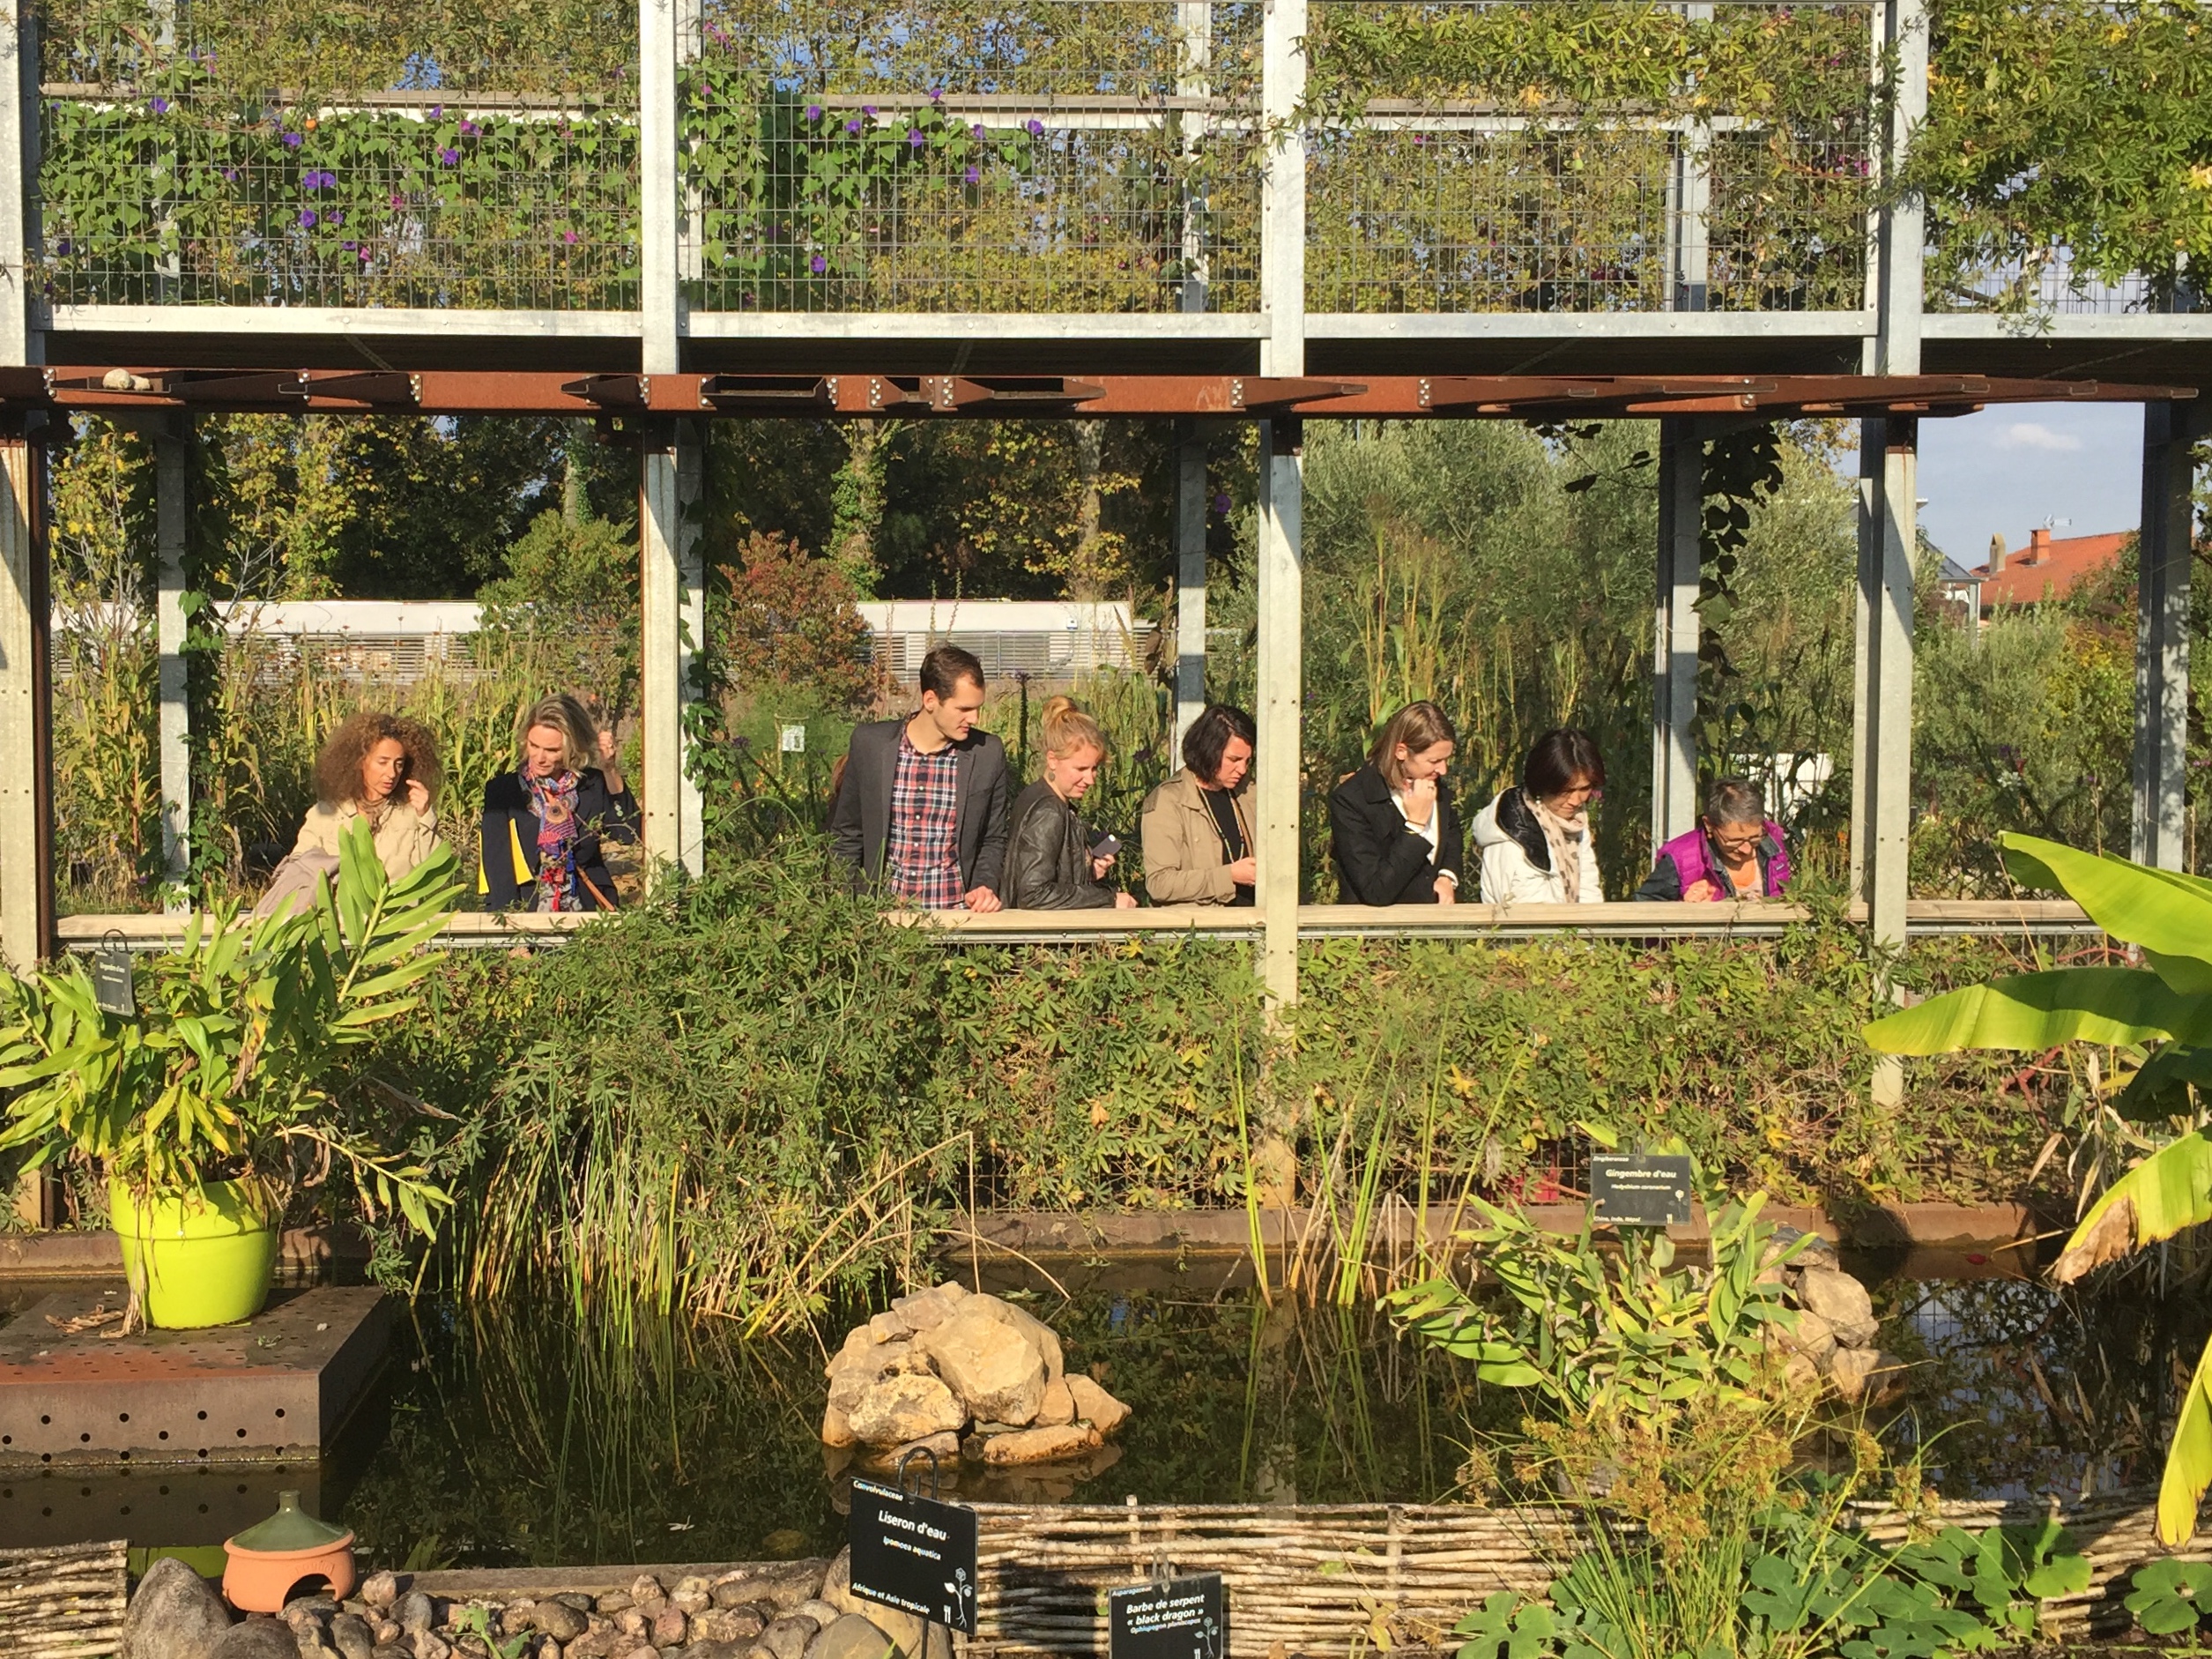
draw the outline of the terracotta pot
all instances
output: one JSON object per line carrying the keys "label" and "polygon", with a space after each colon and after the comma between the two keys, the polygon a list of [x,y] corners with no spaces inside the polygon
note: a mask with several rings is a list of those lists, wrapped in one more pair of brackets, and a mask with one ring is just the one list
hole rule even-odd
{"label": "terracotta pot", "polygon": [[308,1578],[328,1579],[333,1599],[344,1599],[355,1586],[357,1575],[351,1547],[355,1535],[310,1516],[300,1508],[298,1492],[280,1492],[278,1514],[225,1542],[228,1560],[223,1577],[223,1594],[241,1612],[280,1612],[293,1586]]}

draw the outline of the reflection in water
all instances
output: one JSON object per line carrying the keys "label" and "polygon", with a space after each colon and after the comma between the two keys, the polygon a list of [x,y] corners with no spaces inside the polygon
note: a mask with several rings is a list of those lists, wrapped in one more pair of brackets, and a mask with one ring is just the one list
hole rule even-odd
{"label": "reflection in water", "polygon": [[[381,1564],[483,1566],[752,1559],[833,1550],[842,1538],[842,1484],[853,1471],[818,1444],[825,1355],[813,1339],[742,1343],[720,1325],[695,1328],[641,1316],[626,1336],[576,1325],[560,1304],[469,1305],[427,1298],[403,1320],[385,1380],[323,1462],[323,1509],[358,1529],[365,1555]],[[1168,1273],[1137,1281],[1106,1272],[1073,1297],[1012,1291],[1061,1333],[1070,1368],[1089,1371],[1136,1408],[1117,1449],[1084,1469],[961,1477],[957,1495],[971,1499],[1233,1502],[1425,1501],[1450,1496],[1469,1440],[1510,1430],[1522,1411],[1517,1395],[1475,1387],[1466,1367],[1398,1340],[1373,1313],[1265,1306],[1252,1292]],[[1913,1364],[1894,1439],[1928,1446],[1931,1476],[1948,1495],[2077,1495],[2155,1479],[2173,1400],[2205,1337],[2201,1298],[2183,1291],[2158,1300],[2137,1280],[2103,1295],[2058,1294],[2037,1282],[1994,1279],[1880,1284],[1884,1346]],[[261,1470],[189,1489],[149,1467],[131,1476],[32,1476],[8,1481],[11,1517],[59,1541],[123,1534],[138,1544],[208,1544],[236,1528],[240,1505],[266,1513]]]}
{"label": "reflection in water", "polygon": [[2174,1404],[2205,1343],[2208,1321],[2201,1296],[2186,1291],[2157,1298],[2138,1276],[2099,1287],[2057,1291],[2042,1282],[2000,1277],[1963,1282],[1890,1282],[1874,1291],[1884,1346],[1908,1362],[1908,1401],[1891,1437],[1898,1446],[1925,1445],[1930,1477],[1945,1495],[2024,1498],[2052,1493],[2071,1499],[2157,1482]]}

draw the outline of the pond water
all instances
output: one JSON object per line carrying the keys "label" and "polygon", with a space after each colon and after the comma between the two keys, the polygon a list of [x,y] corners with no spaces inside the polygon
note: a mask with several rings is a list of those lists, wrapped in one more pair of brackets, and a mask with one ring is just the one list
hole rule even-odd
{"label": "pond water", "polygon": [[[302,1487],[308,1507],[356,1529],[366,1557],[388,1566],[474,1566],[744,1559],[828,1551],[842,1541],[841,1459],[819,1445],[823,1353],[812,1336],[745,1343],[726,1331],[661,1321],[580,1328],[560,1306],[520,1304],[487,1307],[427,1298],[402,1315],[388,1367],[338,1442],[313,1465],[0,1477],[0,1546],[128,1536],[136,1545],[204,1549],[272,1510],[279,1486]],[[1518,1422],[1518,1400],[1477,1386],[1456,1362],[1399,1341],[1371,1313],[1265,1306],[1247,1285],[1191,1271],[1106,1271],[1051,1285],[998,1284],[1061,1332],[1070,1367],[1088,1370],[1137,1410],[1118,1441],[1082,1469],[961,1484],[966,1499],[1241,1502],[1423,1501],[1450,1497],[1469,1440]],[[1923,1444],[1933,1480],[1948,1495],[2079,1495],[2155,1479],[2171,1405],[2204,1339],[2207,1313],[2198,1295],[2157,1296],[2141,1281],[2097,1297],[2060,1293],[2020,1275],[1940,1280],[1905,1276],[1897,1261],[1861,1256],[1846,1263],[1874,1288],[1886,1347],[1911,1363],[1906,1398],[1887,1431],[1899,1445]]]}

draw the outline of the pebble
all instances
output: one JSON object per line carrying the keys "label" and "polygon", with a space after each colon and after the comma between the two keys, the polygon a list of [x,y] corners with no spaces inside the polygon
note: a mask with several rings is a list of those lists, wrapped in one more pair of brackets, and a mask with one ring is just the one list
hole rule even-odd
{"label": "pebble", "polygon": [[427,1596],[417,1590],[402,1596],[391,1608],[392,1617],[405,1632],[412,1635],[428,1632],[436,1621],[434,1606]]}
{"label": "pebble", "polygon": [[679,1647],[684,1641],[687,1632],[687,1618],[682,1610],[670,1605],[656,1615],[651,1621],[650,1636],[657,1648]]}
{"label": "pebble", "polygon": [[379,1571],[363,1581],[358,1592],[360,1600],[371,1608],[381,1611],[390,1607],[399,1597],[400,1590],[396,1574],[390,1571]]}

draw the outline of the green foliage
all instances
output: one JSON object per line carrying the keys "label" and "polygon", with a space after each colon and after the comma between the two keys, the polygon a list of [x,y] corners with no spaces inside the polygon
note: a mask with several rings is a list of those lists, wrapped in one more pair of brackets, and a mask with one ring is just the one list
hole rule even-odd
{"label": "green foliage", "polygon": [[1928,116],[1915,136],[1900,185],[1923,195],[1930,208],[1929,301],[1977,309],[1990,303],[1986,279],[1992,271],[2010,277],[1993,296],[1999,309],[2038,306],[2047,264],[2067,261],[2073,282],[2145,280],[2155,305],[2171,300],[2185,266],[2212,257],[2212,26],[2194,0],[1948,0],[1932,9]]}
{"label": "green foliage", "polygon": [[1459,1236],[1506,1291],[1504,1305],[1470,1296],[1446,1276],[1391,1292],[1384,1299],[1398,1321],[1418,1337],[1473,1364],[1480,1379],[1501,1387],[1533,1389],[1558,1409],[1577,1417],[1611,1417],[1699,1397],[1752,1405],[1767,1387],[1772,1327],[1793,1327],[1778,1278],[1767,1269],[1790,1259],[1804,1240],[1768,1255],[1774,1227],[1757,1219],[1765,1200],[1762,1194],[1723,1209],[1713,1218],[1711,1268],[1671,1271],[1674,1251],[1666,1234],[1624,1229],[1616,1259],[1598,1247],[1588,1217],[1572,1239],[1545,1231],[1521,1211],[1473,1201],[1483,1224]]}
{"label": "green foliage", "polygon": [[2124,1605],[2147,1633],[2161,1636],[2194,1631],[2212,1597],[2212,1564],[2162,1559],[2138,1568],[2132,1576]]}
{"label": "green foliage", "polygon": [[448,1201],[415,1157],[381,1147],[341,1096],[367,1083],[339,1070],[342,1057],[419,1006],[418,987],[436,963],[423,949],[444,922],[457,894],[452,854],[441,851],[397,883],[388,882],[364,819],[349,828],[336,890],[319,882],[315,903],[260,919],[241,919],[234,906],[190,920],[182,947],[145,964],[134,1017],[103,1012],[81,956],[23,981],[6,980],[0,1036],[0,1088],[11,1091],[0,1148],[29,1148],[31,1169],[68,1156],[99,1160],[137,1192],[164,1194],[192,1191],[209,1179],[243,1179],[271,1188],[278,1212],[293,1185],[319,1181],[335,1160],[349,1171],[369,1216],[396,1206],[418,1230],[431,1231],[431,1209]]}
{"label": "green foliage", "polygon": [[503,637],[530,642],[553,688],[580,690],[615,714],[633,705],[639,669],[639,556],[635,525],[594,519],[572,524],[557,512],[540,513],[508,555],[508,574],[485,584],[479,595],[484,606],[483,632],[496,643]]}

